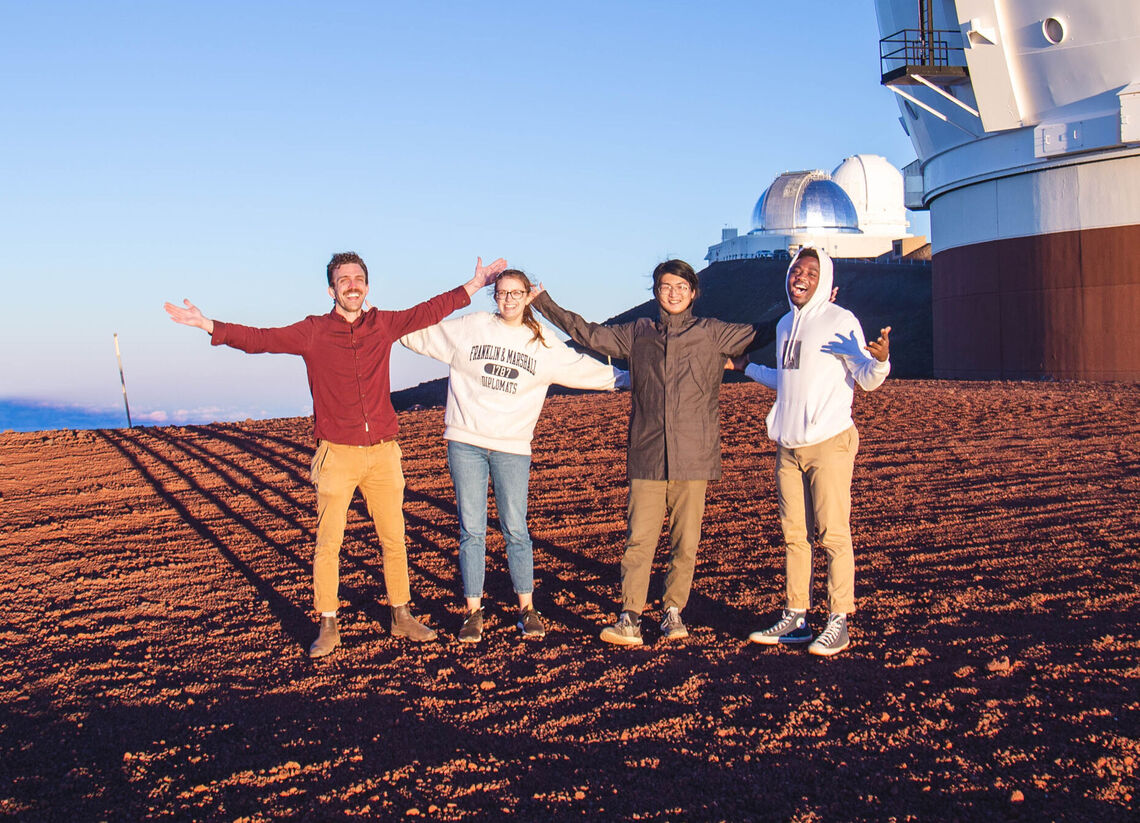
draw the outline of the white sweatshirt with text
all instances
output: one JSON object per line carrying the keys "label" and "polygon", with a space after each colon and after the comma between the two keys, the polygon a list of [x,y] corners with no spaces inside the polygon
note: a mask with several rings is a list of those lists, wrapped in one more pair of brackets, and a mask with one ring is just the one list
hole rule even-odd
{"label": "white sweatshirt with text", "polygon": [[533,332],[525,326],[508,326],[494,313],[478,312],[443,321],[400,338],[400,342],[409,349],[450,365],[444,438],[495,451],[530,455],[532,436],[550,384],[585,389],[612,390],[625,373],[574,350],[558,339],[553,330],[543,324],[544,342],[533,340]]}

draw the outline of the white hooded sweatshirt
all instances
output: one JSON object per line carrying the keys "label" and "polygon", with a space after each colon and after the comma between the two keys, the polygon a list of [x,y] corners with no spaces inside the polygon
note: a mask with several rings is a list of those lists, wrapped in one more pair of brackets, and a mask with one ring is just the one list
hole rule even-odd
{"label": "white hooded sweatshirt", "polygon": [[[890,370],[890,361],[880,362],[864,350],[865,340],[860,324],[853,313],[829,301],[834,280],[832,259],[824,252],[818,249],[820,274],[817,289],[804,308],[796,308],[788,295],[791,311],[780,319],[777,328],[776,351],[779,365],[774,369],[749,363],[745,371],[747,376],[777,391],[776,400],[766,418],[769,437],[788,449],[816,445],[837,435],[854,425],[851,413],[855,382],[868,392],[883,384]],[[798,258],[798,254],[787,269],[789,273]]]}
{"label": "white hooded sweatshirt", "polygon": [[608,390],[628,384],[628,374],[571,349],[547,326],[542,326],[545,343],[534,340],[532,330],[524,326],[508,326],[495,313],[479,312],[449,319],[399,338],[401,343],[409,349],[450,365],[444,439],[507,453],[530,455],[533,433],[550,384],[586,389]]}

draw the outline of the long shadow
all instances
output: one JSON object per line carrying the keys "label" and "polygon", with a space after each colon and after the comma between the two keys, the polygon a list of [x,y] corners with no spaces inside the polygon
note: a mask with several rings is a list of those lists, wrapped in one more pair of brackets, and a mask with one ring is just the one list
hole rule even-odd
{"label": "long shadow", "polygon": [[[360,571],[382,591],[384,587],[382,564],[371,559],[379,556],[374,547],[373,526],[365,503],[360,495],[356,494],[349,508],[364,522],[349,525],[341,552],[341,567]],[[231,480],[238,475],[259,486],[265,485],[260,476],[233,460],[214,454],[203,448],[183,441],[166,432],[155,430],[167,442],[210,466],[214,472]],[[308,478],[303,467],[281,460],[278,453],[244,437],[204,427],[198,433],[208,435],[242,449],[267,462],[278,470],[291,474],[299,484],[308,485]],[[377,597],[370,595],[343,581],[346,575],[342,572],[340,585],[341,595],[378,622],[386,622],[387,616]],[[252,494],[266,510],[303,532],[311,533],[309,527],[300,520],[297,515],[272,504],[262,495]],[[272,486],[275,493],[298,509],[312,506],[278,486]],[[409,554],[409,565],[415,573],[430,578],[436,577],[414,562],[414,555]],[[311,571],[311,562],[291,552],[293,558],[302,570]],[[425,528],[433,526],[428,521],[409,515],[405,510],[405,522],[411,521]],[[292,443],[283,438],[267,437],[271,441],[286,444]],[[432,548],[440,548],[424,539]],[[229,473],[222,470],[224,464]]]}
{"label": "long shadow", "polygon": [[[250,469],[231,459],[211,452],[193,442],[175,436],[167,430],[155,428],[147,430],[157,439],[163,441],[193,458],[232,485],[240,488],[242,484],[237,481],[238,476],[257,486],[265,486],[263,479]],[[297,512],[303,509],[312,510],[312,503],[307,504],[280,486],[270,486],[277,496],[291,505],[293,510],[287,510],[273,503],[257,492],[246,488],[241,489],[248,499],[255,500],[265,509],[277,518],[286,522],[298,531],[309,532],[308,528],[301,520]],[[236,438],[221,438],[239,446],[244,445]]]}
{"label": "long shadow", "polygon": [[[701,624],[733,636],[740,635],[740,627],[755,621],[755,613],[717,601],[700,594],[699,568],[691,595],[688,614]],[[596,560],[581,552],[531,535],[534,546],[572,568],[585,570],[601,579],[612,577],[615,596],[620,588],[618,564]],[[405,508],[405,520],[409,533],[409,543],[418,542],[446,557],[455,553],[448,544],[458,540],[455,532]],[[307,483],[303,464],[281,462],[278,452],[258,444],[244,432],[240,434],[203,427],[198,433],[211,435],[257,454],[280,470],[290,473],[301,483]],[[610,598],[592,586],[558,576],[556,585],[577,601],[592,605],[604,613],[620,608],[620,597]],[[591,633],[597,628],[595,623],[547,598],[541,608],[553,619],[571,629]],[[457,509],[453,499],[443,499],[409,487],[405,491],[405,500],[424,503],[439,511],[448,524],[457,524]],[[446,590],[458,590],[458,576],[445,578],[416,562],[415,555],[409,552],[409,565],[420,578]],[[344,551],[341,555],[382,585],[382,566],[350,551]],[[259,432],[258,439],[301,452],[307,447],[294,439]],[[420,606],[438,621],[451,619],[445,608],[431,603]],[[371,524],[365,502],[357,495],[351,507],[366,524]],[[658,549],[657,566],[667,561],[668,549],[667,538]],[[553,572],[536,567],[536,579],[553,578]],[[502,531],[497,517],[488,516],[488,529]],[[655,574],[653,584],[658,589],[663,583],[661,574]],[[488,581],[488,594],[500,594],[495,590],[495,581]],[[256,476],[242,470],[249,479],[260,482]],[[299,505],[295,498],[286,498]]]}
{"label": "long shadow", "polygon": [[[211,452],[193,442],[178,438],[163,429],[147,430],[171,446],[177,448],[203,465],[235,487],[242,487],[237,480],[239,476],[258,486],[265,486],[262,478],[256,473],[231,459]],[[298,517],[297,510],[312,507],[311,502],[307,505],[294,495],[288,493],[280,486],[272,486],[276,495],[291,504],[294,510],[288,511],[272,503],[263,495],[251,490],[245,490],[246,498],[257,502],[272,515],[312,538],[311,529]],[[288,471],[285,464],[273,453],[256,446],[250,440],[217,432],[203,426],[200,432],[243,449],[280,470]],[[357,568],[370,578],[379,586],[383,586],[382,570],[342,546],[341,567]],[[360,605],[363,610],[377,620],[382,618],[381,610],[373,604],[374,598],[366,597],[348,584],[340,582],[341,595],[347,595]],[[274,545],[291,559],[301,572],[311,573],[311,560],[279,544]],[[362,516],[368,521],[366,512],[361,511]],[[244,521],[245,527],[250,528],[248,521]]]}
{"label": "long shadow", "polygon": [[[445,686],[411,674],[393,683],[377,669],[370,672],[396,691],[348,690],[350,696],[314,698],[304,687],[258,694],[217,693],[195,705],[143,705],[86,697],[84,722],[57,714],[50,695],[33,692],[30,703],[0,708],[0,737],[8,771],[21,777],[7,792],[35,820],[179,818],[214,819],[263,814],[319,818],[353,812],[374,792],[373,816],[405,816],[406,809],[430,801],[467,815],[505,806],[551,820],[580,819],[588,813],[604,819],[789,820],[815,809],[826,819],[878,820],[905,813],[929,819],[1004,820],[1011,813],[1006,796],[985,786],[946,793],[923,786],[944,771],[938,744],[911,739],[884,750],[868,750],[858,741],[861,712],[833,720],[826,745],[793,719],[804,711],[796,694],[752,696],[753,688],[740,682],[741,659],[730,658],[699,668],[706,684],[696,704],[660,671],[605,660],[589,665],[567,699],[529,704],[530,722],[504,726],[504,715],[492,708],[498,696],[479,697],[480,671],[446,661],[457,671]],[[830,667],[843,681],[842,701],[879,713],[884,694],[911,687],[917,675],[945,681],[944,665],[883,672],[880,661],[847,658]],[[550,688],[533,674],[533,662],[521,655],[500,673],[508,683],[522,682],[500,698],[515,703],[527,690]],[[751,704],[710,724],[726,687],[733,694],[745,689],[765,719],[750,736]],[[1030,747],[1032,740],[955,740],[972,763],[988,763],[996,746]],[[1095,782],[1086,774],[1071,791],[1085,812],[1108,813],[1112,806],[1092,801]],[[771,678],[794,684],[804,659],[776,654],[770,666]],[[1028,785],[1036,765],[1010,762],[1003,772],[1014,785]],[[615,666],[630,668],[621,693],[614,693],[603,675]],[[1104,716],[1087,729],[1071,718],[1072,734],[1109,731],[1113,720]],[[345,671],[329,674],[336,681],[370,673],[363,659]],[[774,732],[787,737],[787,746],[761,747],[761,741]],[[715,734],[722,725],[733,729],[727,738]],[[794,780],[772,780],[772,774],[790,774]],[[980,700],[957,711],[980,710]]]}
{"label": "long shadow", "polygon": [[[450,528],[445,528],[438,523],[405,509],[405,519],[409,532],[409,537],[444,556],[454,555],[454,550],[449,544],[457,542],[458,507],[453,499],[436,497],[409,486],[405,490],[405,500],[424,503],[439,511]],[[579,568],[587,568],[599,575],[610,574],[615,570],[609,564],[595,561],[580,553],[558,547],[548,541],[536,539],[534,545]],[[548,600],[542,607],[550,616],[565,624],[589,631],[594,628],[593,624]],[[458,577],[446,579],[415,562],[414,556],[409,553],[409,564],[420,577],[444,589],[456,589],[459,584]],[[609,601],[595,596],[589,587],[572,583],[560,578],[557,584],[563,589],[569,589],[578,599],[592,602],[604,610],[612,605]],[[259,432],[258,438],[301,452],[305,446],[290,438]],[[254,450],[250,439],[225,432],[217,432],[218,435],[237,446]],[[355,561],[371,574],[379,578],[382,573],[379,567],[360,557],[354,557]],[[356,496],[352,507],[363,520],[369,521],[366,506],[363,500]],[[299,482],[308,482],[303,475],[303,467],[283,466],[277,461],[277,468],[292,472]],[[488,531],[502,531],[497,517],[488,516]],[[275,453],[262,447],[255,450],[267,459]],[[488,580],[488,595],[497,595],[494,580]],[[536,578],[540,579],[550,573],[536,568]],[[428,606],[429,613],[434,610],[434,606]],[[202,432],[215,433],[208,429]]]}
{"label": "long shadow", "polygon": [[257,449],[266,455],[280,455],[278,447],[296,453],[297,457],[296,467],[298,480],[303,484],[308,484],[309,480],[307,469],[308,460],[316,447],[316,443],[311,440],[302,442],[292,438],[266,431],[253,433],[240,429],[229,430],[220,428],[219,433],[232,437],[238,443],[253,443],[260,441],[276,445],[277,447],[258,445]]}
{"label": "long shadow", "polygon": [[[240,487],[234,478],[239,475],[255,485],[265,487],[264,481],[258,474],[233,460],[213,453],[192,443],[184,441],[165,431],[155,429],[156,435],[211,468],[218,475]],[[255,499],[274,516],[288,523],[301,532],[312,535],[310,527],[299,518],[298,510],[314,510],[315,501],[304,501],[281,486],[271,486],[276,495],[292,505],[294,511],[287,511],[273,504],[262,495],[252,490],[244,491],[248,499]],[[203,427],[200,432],[237,447],[278,469],[292,474],[301,485],[307,484],[307,478],[303,479],[299,468],[280,459],[277,453],[259,446],[252,440]],[[362,557],[342,548],[341,565],[355,566],[382,586],[382,571]],[[367,524],[371,522],[363,502],[357,494],[352,506]],[[292,552],[300,568],[305,571],[311,570],[311,561]],[[342,583],[342,588],[351,593],[351,588]]]}
{"label": "long shadow", "polygon": [[[309,474],[309,461],[299,446],[292,441],[262,433],[251,434],[242,430],[232,430],[221,428],[216,428],[212,425],[192,428],[197,435],[229,444],[257,458],[292,477],[298,486],[305,487],[310,485]],[[296,458],[286,457],[281,448],[298,451]],[[278,447],[266,446],[265,441],[276,443]]]}
{"label": "long shadow", "polygon": [[161,482],[125,444],[130,443],[186,482],[193,491],[259,540],[299,563],[296,553],[274,540],[235,511],[215,494],[202,488],[189,474],[169,460],[142,444],[136,436],[120,435],[117,430],[98,430],[94,433],[103,439],[133,465],[142,477],[155,491],[201,538],[215,547],[218,551],[250,584],[260,597],[266,600],[287,634],[298,642],[312,633],[312,624],[304,610],[297,607],[254,571],[251,566],[232,549],[225,540],[193,514],[185,504]]}
{"label": "long shadow", "polygon": [[[653,738],[620,740],[611,732],[631,720],[628,709],[602,719],[593,731],[609,738],[587,743],[580,728],[562,740],[540,739],[527,730],[491,733],[407,711],[416,696],[376,695],[338,700],[298,700],[296,694],[264,694],[207,706],[183,708],[112,703],[81,724],[49,714],[0,709],[10,770],[25,777],[8,791],[34,820],[53,821],[171,817],[178,819],[230,819],[267,814],[322,819],[355,811],[375,792],[371,817],[405,817],[407,807],[435,802],[457,814],[480,816],[500,807],[549,820],[660,818],[662,810],[671,809],[687,820],[789,820],[813,797],[813,805],[841,804],[851,819],[870,819],[904,809],[948,812],[982,819],[984,797],[933,798],[901,780],[887,797],[864,797],[868,774],[878,762],[884,773],[905,758],[901,752],[843,762],[842,746],[832,755],[805,757],[798,752],[756,753],[735,768],[709,760],[699,752]],[[796,780],[774,782],[763,777],[794,768]],[[190,763],[182,753],[195,751],[209,754]],[[361,797],[359,786],[375,787]]]}
{"label": "long shadow", "polygon": [[[173,460],[142,442],[141,438],[132,438],[131,442],[157,463],[164,465],[172,472],[180,476],[191,489],[221,511],[227,519],[249,532],[263,544],[277,551],[279,555],[291,561],[301,571],[310,568],[305,559],[295,550],[273,538],[217,494],[206,489]],[[156,436],[157,429],[147,429],[147,434],[177,449],[188,458],[205,467],[232,487],[241,488],[233,472],[228,472],[221,467],[222,462],[232,466],[232,462],[197,448],[193,448],[164,433]],[[269,505],[261,498],[246,494],[242,498],[255,501],[275,516],[287,518],[298,531],[306,531],[299,521],[286,515],[278,508]]]}
{"label": "long shadow", "polygon": [[[458,514],[455,499],[435,497],[409,485],[404,490],[405,503],[414,502],[424,503],[439,512],[442,520],[447,526],[411,511],[405,505],[404,516],[408,534],[409,548],[417,544],[444,557],[453,557],[456,549],[450,544],[457,543]],[[445,590],[459,590],[458,570],[456,565],[456,577],[444,578],[417,561],[415,553],[409,550],[409,567],[420,578]],[[254,451],[268,459],[276,453],[270,448],[254,446],[252,439],[232,433],[205,429],[206,433],[216,434],[234,445]],[[293,439],[266,433],[258,433],[258,439],[301,452],[310,447]],[[382,580],[382,568],[364,557],[346,552],[345,556],[350,557],[359,567],[378,580]],[[308,478],[303,465],[284,466],[279,461],[275,463],[279,469],[291,472],[300,484],[308,484]],[[366,503],[359,495],[354,497],[351,508],[366,524],[370,524]],[[434,603],[420,606],[438,619],[450,619],[450,615]],[[497,517],[489,517],[488,528],[502,531]],[[495,585],[489,581],[489,588]]]}
{"label": "long shadow", "polygon": [[[279,469],[288,472],[302,485],[308,485],[309,479],[304,463],[284,463],[273,448],[259,445],[251,437],[209,428],[203,431],[256,454]],[[408,511],[405,504],[404,516],[409,545],[418,543],[441,554],[449,552],[442,543],[426,536],[432,532],[445,541],[454,535],[435,522]],[[410,487],[405,487],[404,500],[424,502],[436,508],[451,522],[457,522],[457,510],[454,502],[431,497]],[[346,559],[377,582],[382,588],[383,582],[382,566],[346,546],[342,551],[342,562]],[[416,561],[416,555],[410,551],[408,558],[410,570],[423,579],[431,581],[443,588],[455,588],[457,581],[444,579]],[[366,503],[358,493],[349,506],[365,524],[359,527],[365,534],[360,536],[362,543],[369,544],[372,527]],[[312,448],[289,438],[260,432],[257,437],[261,440],[303,453],[306,448]],[[430,606],[427,611],[437,617],[443,616],[434,614],[435,608]],[[374,552],[368,556],[376,556]]]}

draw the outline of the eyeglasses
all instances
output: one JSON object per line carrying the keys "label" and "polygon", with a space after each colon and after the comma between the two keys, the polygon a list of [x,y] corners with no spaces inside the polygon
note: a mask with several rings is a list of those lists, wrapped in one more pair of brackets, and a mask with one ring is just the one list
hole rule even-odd
{"label": "eyeglasses", "polygon": [[495,290],[494,294],[495,300],[502,300],[508,297],[515,300],[520,300],[528,293],[523,290],[513,290],[507,291]]}
{"label": "eyeglasses", "polygon": [[675,284],[677,285],[663,283],[658,286],[658,291],[662,293],[669,293],[684,294],[690,291],[690,287],[687,283]]}

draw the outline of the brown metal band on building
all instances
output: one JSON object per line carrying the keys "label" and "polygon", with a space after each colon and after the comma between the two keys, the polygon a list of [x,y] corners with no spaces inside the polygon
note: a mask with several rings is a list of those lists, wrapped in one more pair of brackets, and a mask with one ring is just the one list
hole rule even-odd
{"label": "brown metal band on building", "polygon": [[934,255],[933,294],[934,373],[938,378],[993,379],[1066,379],[1140,381],[1140,226],[1130,225],[1003,239],[946,249]]}

